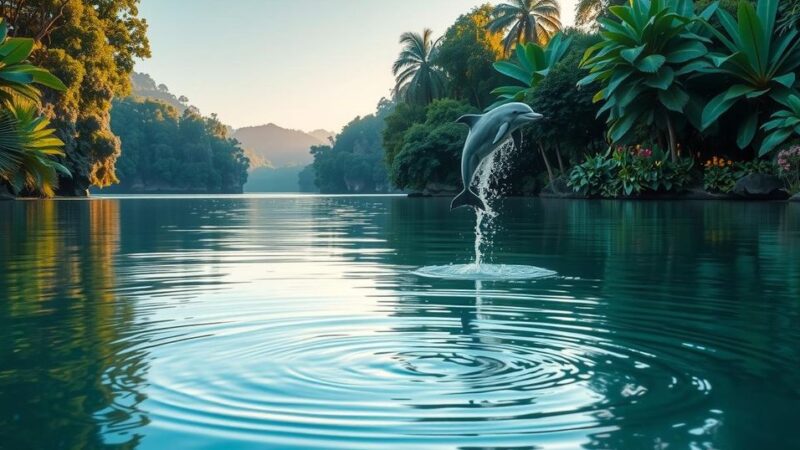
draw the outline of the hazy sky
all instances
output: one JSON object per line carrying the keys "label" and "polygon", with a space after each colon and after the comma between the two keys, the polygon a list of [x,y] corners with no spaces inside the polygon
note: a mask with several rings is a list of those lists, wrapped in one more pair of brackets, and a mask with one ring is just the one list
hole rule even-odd
{"label": "hazy sky", "polygon": [[[420,31],[425,27],[432,28],[438,37],[461,14],[484,2],[477,0],[227,0],[142,0],[140,14],[148,20],[152,57],[137,64],[136,70],[148,73],[159,83],[165,83],[175,95],[184,95],[205,114],[218,113],[222,121],[235,127],[273,123],[290,128],[308,130],[323,128],[337,132],[355,116],[372,113],[380,98],[389,95],[393,82],[391,66],[399,51],[398,36],[405,31]],[[567,26],[573,23],[575,0],[561,0],[562,20]]]}

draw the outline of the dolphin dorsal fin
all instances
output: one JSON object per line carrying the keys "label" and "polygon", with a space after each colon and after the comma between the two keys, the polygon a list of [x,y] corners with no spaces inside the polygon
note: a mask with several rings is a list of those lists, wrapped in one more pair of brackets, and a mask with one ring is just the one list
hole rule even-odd
{"label": "dolphin dorsal fin", "polygon": [[466,125],[471,128],[479,121],[482,115],[474,114],[467,114],[460,117],[456,120],[456,123],[462,123]]}
{"label": "dolphin dorsal fin", "polygon": [[492,144],[493,145],[500,143],[500,142],[507,133],[509,129],[509,124],[508,122],[504,122],[499,128],[498,132]]}

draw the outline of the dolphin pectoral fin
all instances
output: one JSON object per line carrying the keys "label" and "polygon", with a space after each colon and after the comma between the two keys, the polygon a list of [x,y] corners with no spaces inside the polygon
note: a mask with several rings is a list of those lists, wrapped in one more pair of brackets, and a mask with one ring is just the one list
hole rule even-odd
{"label": "dolphin pectoral fin", "polygon": [[514,143],[515,149],[519,150],[521,149],[522,141],[522,131],[518,129],[512,133],[512,138]]}
{"label": "dolphin pectoral fin", "polygon": [[508,122],[504,122],[500,127],[496,136],[492,144],[493,145],[499,144],[508,131],[509,127],[509,123]]}
{"label": "dolphin pectoral fin", "polygon": [[456,120],[456,123],[461,123],[465,124],[470,128],[471,128],[479,121],[482,116],[482,115],[471,114],[467,114],[460,117]]}
{"label": "dolphin pectoral fin", "polygon": [[469,189],[466,189],[454,198],[451,204],[451,210],[464,206],[471,206],[477,210],[485,210],[486,208],[484,202],[473,192]]}

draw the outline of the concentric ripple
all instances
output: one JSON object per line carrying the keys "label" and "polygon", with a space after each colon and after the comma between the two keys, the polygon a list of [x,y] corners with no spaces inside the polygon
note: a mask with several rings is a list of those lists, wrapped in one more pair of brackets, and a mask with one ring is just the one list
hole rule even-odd
{"label": "concentric ripple", "polygon": [[495,264],[489,264],[485,263],[477,264],[458,264],[431,266],[421,267],[412,273],[423,277],[457,280],[495,281],[510,280],[526,280],[552,277],[558,274],[554,271],[539,267],[523,265]]}
{"label": "concentric ripple", "polygon": [[[0,265],[1,323],[5,331],[0,359],[0,431],[2,448],[271,449],[679,449],[800,448],[797,406],[800,401],[800,281],[798,211],[746,204],[657,206],[646,203],[541,202],[504,204],[502,230],[492,242],[491,260],[550,267],[474,265],[413,268],[435,261],[461,261],[472,252],[463,237],[474,232],[468,214],[447,214],[448,199],[309,198],[14,203],[12,235],[0,241]],[[726,226],[730,216],[742,219],[736,227]]]}

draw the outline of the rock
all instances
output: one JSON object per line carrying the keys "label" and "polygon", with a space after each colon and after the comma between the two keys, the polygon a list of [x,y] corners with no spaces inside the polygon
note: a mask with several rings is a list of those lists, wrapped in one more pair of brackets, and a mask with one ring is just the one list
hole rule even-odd
{"label": "rock", "polygon": [[767,199],[784,200],[789,197],[788,193],[783,190],[783,184],[779,178],[773,175],[755,173],[744,176],[737,181],[732,192],[738,196],[747,199]]}
{"label": "rock", "polygon": [[800,193],[797,193],[788,200],[792,202],[796,202],[800,203]]}

